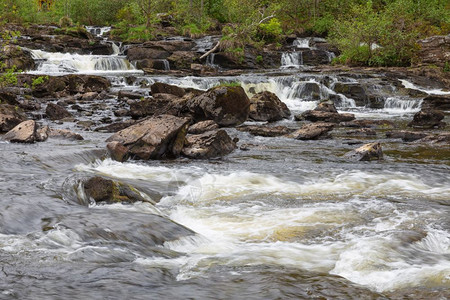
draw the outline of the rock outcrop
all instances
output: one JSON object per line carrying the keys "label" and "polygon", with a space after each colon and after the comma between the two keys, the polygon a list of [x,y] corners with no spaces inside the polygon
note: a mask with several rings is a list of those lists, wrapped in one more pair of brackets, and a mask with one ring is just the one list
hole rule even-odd
{"label": "rock outcrop", "polygon": [[429,95],[423,99],[422,108],[422,110],[435,110],[450,111],[450,95]]}
{"label": "rock outcrop", "polygon": [[418,45],[420,46],[420,50],[418,56],[417,65],[434,65],[444,68],[446,63],[450,62],[450,34],[445,36],[434,36],[418,41]]}
{"label": "rock outcrop", "polygon": [[[132,158],[136,158],[145,160],[152,159],[157,159],[169,157],[178,157],[183,147],[189,121],[187,118],[181,118],[170,115],[160,115],[143,121],[138,123],[118,132],[106,140],[109,142],[117,142],[127,148],[126,155],[118,155],[112,151],[112,157],[123,157],[128,156]],[[109,146],[108,150],[113,151],[118,148],[116,143],[116,147]]]}
{"label": "rock outcrop", "polygon": [[291,113],[287,106],[273,93],[266,91],[257,94],[253,96],[250,100],[250,105],[249,118],[256,121],[267,121],[269,122],[278,121],[284,118],[288,118],[291,114]]}

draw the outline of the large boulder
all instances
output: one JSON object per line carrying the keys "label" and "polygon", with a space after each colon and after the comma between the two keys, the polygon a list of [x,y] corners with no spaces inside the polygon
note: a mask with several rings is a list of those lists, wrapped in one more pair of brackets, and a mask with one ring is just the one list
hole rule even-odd
{"label": "large boulder", "polygon": [[147,98],[143,100],[134,101],[130,103],[130,116],[135,119],[142,118],[148,116],[155,116],[163,114],[178,115],[180,114],[184,107],[186,100],[177,96],[170,94],[154,94],[151,98]]}
{"label": "large boulder", "polygon": [[441,121],[443,120],[445,116],[443,112],[438,110],[421,110],[414,115],[413,119],[408,125],[409,127],[424,128],[428,128],[439,127],[443,125]]}
{"label": "large boulder", "polygon": [[420,50],[418,54],[416,63],[420,65],[432,65],[441,67],[445,67],[446,62],[450,62],[450,34],[445,36],[434,36],[418,41],[418,45],[420,46]]}
{"label": "large boulder", "polygon": [[213,121],[211,120],[205,120],[207,121],[202,121],[192,125],[189,127],[188,132],[190,134],[201,134],[206,132],[209,131],[215,130],[219,128],[219,125]]}
{"label": "large boulder", "polygon": [[382,160],[383,156],[382,147],[380,143],[376,142],[377,143],[372,143],[366,144],[360,147],[345,154],[345,158],[346,157],[352,160],[363,161]]}
{"label": "large boulder", "polygon": [[450,95],[429,95],[423,99],[422,108],[424,110],[430,109],[433,110],[437,110],[450,111]]}
{"label": "large boulder", "polygon": [[113,203],[122,202],[131,203],[139,201],[145,202],[149,202],[149,200],[141,196],[140,192],[131,186],[129,185],[118,182],[98,176],[91,178],[84,183],[84,189],[86,196],[93,200],[97,203]]}
{"label": "large boulder", "polygon": [[196,121],[213,120],[220,126],[234,126],[242,123],[246,121],[249,115],[250,101],[242,87],[238,86],[219,86],[211,89],[199,96],[193,98],[187,101],[186,105],[193,117]]}
{"label": "large boulder", "polygon": [[182,88],[177,86],[164,83],[160,82],[156,82],[150,87],[152,95],[159,94],[157,93],[169,94],[174,95],[179,97],[183,97],[186,93],[185,89]]}
{"label": "large boulder", "polygon": [[47,106],[46,111],[46,115],[49,119],[54,120],[59,120],[72,117],[72,115],[71,113],[67,111],[67,109],[62,106],[53,103],[49,103]]}
{"label": "large boulder", "polygon": [[256,94],[250,100],[250,105],[249,118],[258,121],[270,121],[268,122],[278,121],[284,118],[288,118],[291,113],[287,106],[273,93],[267,91]]}
{"label": "large boulder", "polygon": [[214,131],[209,131],[202,134],[196,135],[189,135],[186,139],[185,146],[182,151],[182,154],[190,158],[201,159],[215,158],[222,157],[232,152],[237,148],[236,144],[230,137],[225,130],[218,130]]}
{"label": "large boulder", "polygon": [[289,127],[281,126],[276,126],[272,127],[266,126],[249,125],[245,126],[241,126],[237,128],[236,129],[240,131],[247,132],[248,132],[253,135],[257,136],[270,137],[275,137],[287,135],[293,132],[293,130],[288,128]]}
{"label": "large boulder", "polygon": [[[189,121],[188,119],[176,117],[171,115],[160,115],[143,121],[120,131],[107,139],[107,142],[117,142],[127,148],[126,156],[145,160],[152,159],[158,159],[168,157],[178,157],[183,147]],[[113,152],[112,157],[116,156]],[[111,147],[107,148],[111,151]]]}
{"label": "large boulder", "polygon": [[318,122],[316,123],[311,123],[303,125],[300,129],[296,131],[289,135],[289,137],[292,137],[296,139],[303,140],[315,140],[329,138],[329,134],[328,133],[334,128],[334,124],[332,123]]}
{"label": "large boulder", "polygon": [[36,123],[34,120],[29,120],[21,123],[5,134],[3,138],[7,141],[18,143],[34,143],[36,140],[36,132],[37,128]]}
{"label": "large boulder", "polygon": [[14,106],[6,104],[1,104],[0,107],[0,133],[3,132],[7,132],[14,128],[17,125],[26,120],[26,117]]}

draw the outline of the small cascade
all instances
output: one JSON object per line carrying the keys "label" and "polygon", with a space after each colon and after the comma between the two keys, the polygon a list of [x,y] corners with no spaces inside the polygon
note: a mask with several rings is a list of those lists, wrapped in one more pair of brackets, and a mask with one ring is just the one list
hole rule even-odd
{"label": "small cascade", "polygon": [[214,63],[215,57],[215,53],[212,53],[208,55],[206,59],[206,65],[213,67],[217,67],[218,66]]}
{"label": "small cascade", "polygon": [[111,27],[107,26],[103,27],[95,26],[85,26],[86,30],[92,34],[97,37],[103,37],[104,34],[110,31],[111,31]]}
{"label": "small cascade", "polygon": [[303,65],[303,59],[302,52],[286,52],[282,54],[281,61],[281,67],[282,69],[291,68],[300,68],[301,65]]}
{"label": "small cascade", "polygon": [[114,43],[116,42],[111,42],[111,44],[113,51],[113,55],[119,55],[120,53],[120,49],[121,43],[119,43],[119,46]]}
{"label": "small cascade", "polygon": [[294,47],[304,49],[310,49],[310,38],[296,38],[298,39],[294,40],[293,45]]}
{"label": "small cascade", "polygon": [[171,70],[170,69],[170,65],[168,60],[167,59],[163,59],[161,60],[164,66],[164,70],[167,71]]}
{"label": "small cascade", "polygon": [[128,72],[130,71],[137,72],[135,68],[129,62],[124,56],[112,55],[113,56],[99,55],[84,55],[65,53],[52,53],[39,50],[31,50],[31,54],[37,63],[37,69],[28,73],[41,74],[58,75],[72,73],[78,73],[85,74],[107,72]]}
{"label": "small cascade", "polygon": [[390,112],[413,113],[418,111],[422,108],[421,107],[423,100],[421,99],[404,99],[396,97],[389,97],[385,100],[384,105],[384,110]]}

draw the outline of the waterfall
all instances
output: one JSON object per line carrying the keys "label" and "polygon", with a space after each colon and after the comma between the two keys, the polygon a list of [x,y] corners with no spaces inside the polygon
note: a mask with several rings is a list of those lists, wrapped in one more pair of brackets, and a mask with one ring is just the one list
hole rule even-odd
{"label": "waterfall", "polygon": [[99,55],[85,55],[55,52],[57,53],[46,52],[41,50],[31,50],[32,57],[34,58],[37,63],[37,69],[28,73],[40,74],[57,75],[72,73],[79,73],[84,74],[88,73],[115,72],[139,72],[128,61],[125,56],[111,55],[113,56]]}

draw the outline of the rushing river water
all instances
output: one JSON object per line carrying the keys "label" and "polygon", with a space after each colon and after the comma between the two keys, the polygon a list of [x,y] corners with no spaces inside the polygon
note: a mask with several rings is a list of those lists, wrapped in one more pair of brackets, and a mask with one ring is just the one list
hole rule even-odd
{"label": "rushing river water", "polygon": [[[238,150],[223,159],[115,162],[107,157],[104,140],[111,134],[90,131],[82,132],[71,122],[56,126],[80,132],[86,140],[75,142],[51,139],[47,142],[29,145],[0,142],[0,258],[2,262],[0,274],[0,299],[198,299],[446,299],[450,297],[450,151],[446,148],[435,150],[420,145],[408,145],[379,136],[367,140],[382,139],[386,160],[379,162],[351,162],[341,156],[353,148],[341,128],[333,132],[335,139],[316,141],[300,141],[287,138],[262,138],[228,128],[229,135],[239,138],[249,151]],[[265,89],[274,92],[295,112],[315,107],[318,100],[335,95],[340,109],[353,112],[358,117],[391,119],[402,126],[420,108],[421,100],[394,94],[386,95],[384,109],[357,108],[354,101],[333,91],[333,82],[358,80],[351,77],[344,78],[295,72],[288,76],[273,76],[269,74],[200,78],[195,77],[143,76],[118,55],[111,58],[35,52],[35,57],[42,62],[34,73],[97,73],[106,75],[113,83],[112,89],[146,90],[140,85],[161,81],[185,87],[207,89],[224,81],[239,81],[250,96]],[[95,175],[103,176],[131,184],[151,198],[155,203],[97,205],[88,201],[82,192],[82,181]],[[93,116],[78,115],[79,120],[112,117],[116,99],[107,99],[108,110],[96,111]],[[319,96],[309,93],[306,87],[312,83],[319,86]],[[278,123],[293,128],[299,127],[294,120],[286,120]],[[134,81],[130,86],[123,78],[133,73]],[[419,89],[407,81],[402,81],[403,86]],[[105,63],[110,59],[117,64]]]}

